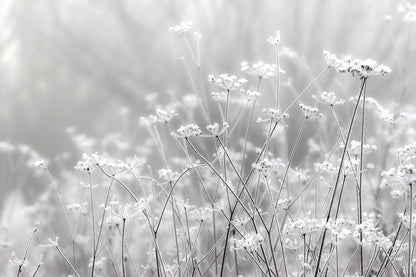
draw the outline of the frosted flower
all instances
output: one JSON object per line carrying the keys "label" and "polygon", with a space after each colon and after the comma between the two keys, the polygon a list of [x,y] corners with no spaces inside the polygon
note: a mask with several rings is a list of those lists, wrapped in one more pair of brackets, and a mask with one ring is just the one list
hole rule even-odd
{"label": "frosted flower", "polygon": [[266,177],[270,176],[272,174],[277,175],[281,170],[285,168],[285,163],[279,158],[274,159],[270,159],[266,157],[266,158],[263,159],[257,162],[252,164],[252,168],[257,170],[260,174]]}
{"label": "frosted flower", "polygon": [[273,38],[273,36],[269,36],[267,39],[267,42],[276,46],[279,44],[281,36],[280,35],[280,30],[278,30],[277,29],[276,34]]}
{"label": "frosted flower", "polygon": [[303,104],[299,104],[299,106],[301,110],[307,119],[308,118],[319,118],[323,116],[322,113],[319,113],[319,109],[315,107],[308,106]]}
{"label": "frosted flower", "polygon": [[[348,149],[348,152],[352,155],[356,156],[361,154],[361,142],[353,140],[352,140]],[[364,144],[363,147],[363,154],[367,154],[367,153],[376,151],[377,150],[377,146],[376,145]],[[340,148],[344,148],[346,146],[342,143],[340,143]]]}
{"label": "frosted flower", "polygon": [[227,97],[227,93],[225,92],[211,92],[212,97],[214,101],[214,102],[221,103],[219,102],[223,103],[226,102]]}
{"label": "frosted flower", "polygon": [[348,220],[339,218],[335,220],[331,219],[326,223],[325,224],[325,228],[330,232],[331,236],[332,242],[336,244],[345,238],[352,235],[352,230],[353,230],[355,226],[355,222],[351,220]]}
{"label": "frosted flower", "polygon": [[331,106],[339,105],[344,104],[345,101],[341,99],[338,100],[334,92],[329,92],[323,91],[320,95],[320,97],[318,97],[314,95],[312,97],[316,100],[322,103],[327,104]]}
{"label": "frosted flower", "polygon": [[183,34],[187,32],[191,28],[192,24],[192,22],[190,21],[186,22],[181,22],[180,24],[170,27],[169,30],[178,33]]}
{"label": "frosted flower", "polygon": [[310,217],[306,217],[302,219],[296,219],[295,221],[288,223],[285,227],[285,232],[288,234],[298,234],[303,235],[315,232],[321,230],[322,226],[322,222],[317,220],[318,219]]}
{"label": "frosted flower", "polygon": [[255,91],[247,90],[246,92],[246,96],[249,102],[250,101],[254,101],[259,97],[260,97],[261,94],[259,92]]}
{"label": "frosted flower", "polygon": [[333,164],[327,161],[325,161],[321,163],[318,162],[314,163],[315,171],[318,172],[327,172],[327,173],[335,171],[337,169],[332,165]]}
{"label": "frosted flower", "polygon": [[256,122],[263,122],[271,120],[277,121],[282,119],[285,118],[289,117],[289,114],[285,113],[281,113],[281,111],[277,109],[269,108],[267,109],[263,109],[262,112],[265,116],[265,118],[260,118],[262,117],[257,118]]}
{"label": "frosted flower", "polygon": [[282,209],[287,210],[290,206],[292,203],[292,198],[288,198],[286,199],[279,199],[277,203],[277,207]]}
{"label": "frosted flower", "polygon": [[47,162],[44,160],[39,160],[35,162],[35,167],[37,167],[45,169],[47,168]]}
{"label": "frosted flower", "polygon": [[[411,227],[410,226],[410,217],[407,213],[407,215],[405,215],[402,213],[398,213],[398,215],[400,219],[407,228]],[[412,216],[412,228],[415,228],[416,222],[416,216],[414,213]]]}
{"label": "frosted flower", "polygon": [[119,205],[111,205],[108,207],[111,213],[116,216],[122,219],[122,220],[126,220],[131,218],[137,216],[141,210],[137,203],[133,205],[129,204],[123,205],[125,206]]}
{"label": "frosted flower", "polygon": [[276,75],[277,70],[277,66],[276,65],[272,65],[262,62],[264,61],[259,61],[255,63],[251,66],[245,61],[244,61],[240,64],[241,66],[241,71],[253,76],[258,76],[256,77],[267,79]]}
{"label": "frosted flower", "polygon": [[195,124],[190,124],[186,125],[181,125],[179,129],[177,129],[176,133],[174,132],[170,134],[174,136],[176,137],[183,138],[185,138],[186,139],[193,136],[201,136],[202,134],[202,132],[199,127]]}
{"label": "frosted flower", "polygon": [[235,75],[222,74],[217,77],[210,75],[208,77],[209,81],[215,84],[219,87],[227,91],[232,91],[237,89],[247,82],[247,80],[243,78],[238,79]]}
{"label": "frosted flower", "polygon": [[398,150],[399,156],[400,154],[401,159],[405,160],[409,160],[415,158],[416,158],[416,143],[412,143],[407,145],[406,145]]}
{"label": "frosted flower", "polygon": [[206,128],[210,133],[213,136],[217,137],[223,134],[229,127],[228,123],[226,122],[224,122],[222,127],[220,130],[219,124],[215,122],[214,124],[210,125],[209,124]]}
{"label": "frosted flower", "polygon": [[94,166],[96,164],[92,158],[92,157],[87,154],[88,153],[83,153],[82,160],[78,161],[76,165],[73,167],[76,169],[83,172],[91,172],[95,169]]}
{"label": "frosted flower", "polygon": [[49,243],[49,244],[42,245],[42,244],[38,246],[41,247],[58,247],[59,245],[59,241],[58,243],[59,238],[57,237],[55,237],[55,240],[53,240],[50,238],[48,239]]}
{"label": "frosted flower", "polygon": [[328,66],[336,69],[337,71],[342,73],[347,72],[351,73],[353,76],[357,76],[361,78],[367,78],[373,76],[382,76],[387,74],[391,72],[390,68],[384,65],[379,65],[376,61],[369,59],[362,60],[358,59],[353,59],[349,57],[339,58],[334,54],[328,51],[324,50],[323,53]]}
{"label": "frosted flower", "polygon": [[163,122],[166,123],[170,121],[177,113],[173,110],[167,110],[157,109],[156,112],[157,119],[159,122]]}
{"label": "frosted flower", "polygon": [[376,225],[376,216],[372,214],[368,215],[364,215],[362,224],[356,224],[353,233],[353,238],[358,242],[360,242],[360,231],[362,235],[362,245],[368,245],[375,244],[380,247],[387,249],[391,246],[391,242],[389,238],[385,236],[382,232]]}
{"label": "frosted flower", "polygon": [[243,249],[248,251],[249,252],[255,252],[256,250],[260,248],[260,246],[264,239],[262,235],[258,233],[248,233],[250,234],[246,234],[244,238],[239,239],[233,238],[230,239],[231,247],[237,250]]}
{"label": "frosted flower", "polygon": [[232,222],[234,226],[242,228],[250,221],[250,218],[246,216],[237,216]]}
{"label": "frosted flower", "polygon": [[166,181],[170,182],[174,182],[178,179],[179,175],[179,173],[170,169],[163,169],[165,168],[158,170],[159,177],[165,180]]}
{"label": "frosted flower", "polygon": [[291,250],[296,251],[300,246],[297,241],[298,240],[294,239],[293,240],[289,238],[286,238],[284,243],[286,248],[287,248]]}
{"label": "frosted flower", "polygon": [[414,185],[416,181],[416,170],[414,164],[407,163],[407,164],[400,165],[398,169],[392,168],[390,170],[384,171],[380,174],[383,178],[380,186],[391,186],[394,188],[391,192],[392,198],[397,198],[402,196],[406,194],[409,185]]}
{"label": "frosted flower", "polygon": [[200,222],[204,221],[208,221],[212,216],[212,209],[208,208],[199,208],[197,209],[193,209],[189,212],[189,216],[190,218]]}

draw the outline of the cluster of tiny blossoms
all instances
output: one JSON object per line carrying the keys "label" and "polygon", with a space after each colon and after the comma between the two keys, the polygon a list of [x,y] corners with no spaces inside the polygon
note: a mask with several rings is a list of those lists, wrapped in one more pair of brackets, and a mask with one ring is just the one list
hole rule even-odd
{"label": "cluster of tiny blossoms", "polygon": [[319,118],[323,116],[322,113],[319,113],[319,109],[315,107],[308,106],[303,104],[299,104],[299,106],[301,110],[306,118]]}
{"label": "cluster of tiny blossoms", "polygon": [[217,77],[210,75],[208,77],[209,81],[215,84],[222,89],[226,90],[227,91],[233,91],[239,88],[244,84],[247,83],[247,80],[243,78],[237,79],[236,75],[221,74]]}
{"label": "cluster of tiny blossoms", "polygon": [[336,69],[337,71],[342,73],[347,72],[351,73],[353,76],[357,76],[361,78],[367,78],[373,76],[382,76],[387,74],[391,72],[390,68],[384,65],[379,65],[376,61],[369,59],[362,60],[358,59],[353,59],[350,57],[339,58],[334,54],[328,51],[324,50],[323,53],[328,66]]}
{"label": "cluster of tiny blossoms", "polygon": [[277,66],[276,65],[272,65],[262,62],[264,61],[259,61],[255,63],[251,66],[248,64],[249,63],[245,61],[240,64],[241,66],[241,71],[242,71],[250,75],[255,76],[261,78],[267,79],[276,75],[277,70]]}

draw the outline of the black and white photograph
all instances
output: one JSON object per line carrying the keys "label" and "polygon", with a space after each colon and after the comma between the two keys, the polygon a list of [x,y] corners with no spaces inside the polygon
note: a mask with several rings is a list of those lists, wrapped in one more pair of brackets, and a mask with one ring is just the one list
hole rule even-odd
{"label": "black and white photograph", "polygon": [[0,0],[0,277],[416,277],[416,152],[416,0],[31,0]]}

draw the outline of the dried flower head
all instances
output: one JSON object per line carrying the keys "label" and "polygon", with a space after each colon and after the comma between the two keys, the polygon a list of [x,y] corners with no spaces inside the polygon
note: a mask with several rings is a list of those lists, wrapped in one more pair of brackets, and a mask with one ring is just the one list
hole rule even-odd
{"label": "dried flower head", "polygon": [[299,106],[301,110],[307,119],[308,118],[321,118],[323,116],[322,113],[319,113],[319,109],[315,107],[308,106],[303,104],[299,104]]}
{"label": "dried flower head", "polygon": [[369,59],[362,60],[358,59],[353,59],[350,57],[339,58],[334,54],[328,51],[324,50],[323,53],[328,66],[336,69],[337,71],[342,73],[347,72],[351,73],[353,76],[357,76],[361,78],[367,78],[373,76],[382,76],[387,74],[391,72],[390,68],[384,65],[379,65],[376,61]]}
{"label": "dried flower head", "polygon": [[233,91],[239,88],[244,84],[248,81],[247,80],[243,78],[238,79],[235,75],[222,74],[217,77],[210,75],[208,77],[209,81],[215,84],[219,87],[227,91]]}
{"label": "dried flower head", "polygon": [[170,134],[174,136],[176,137],[183,138],[185,138],[186,139],[193,136],[201,136],[202,134],[202,132],[199,127],[195,124],[190,124],[186,125],[181,125],[179,129],[177,129],[176,133],[174,132]]}

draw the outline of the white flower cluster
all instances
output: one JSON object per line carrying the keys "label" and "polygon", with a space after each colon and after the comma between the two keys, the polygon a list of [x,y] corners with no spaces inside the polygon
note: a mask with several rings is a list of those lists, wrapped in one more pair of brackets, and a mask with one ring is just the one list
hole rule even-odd
{"label": "white flower cluster", "polygon": [[274,159],[270,159],[266,157],[258,162],[252,164],[252,168],[257,170],[260,174],[266,177],[270,176],[271,174],[275,175],[279,173],[281,169],[285,168],[286,166],[283,161],[279,158]]}
{"label": "white flower cluster", "polygon": [[324,222],[315,218],[311,217],[309,213],[308,214],[309,216],[302,218],[297,219],[285,225],[285,233],[290,234],[297,234],[304,235],[319,231],[322,229]]}
{"label": "white flower cluster", "polygon": [[281,111],[277,109],[269,108],[267,109],[263,109],[262,112],[266,117],[264,118],[261,117],[257,118],[256,122],[261,122],[270,121],[268,120],[276,121],[289,117],[289,114],[285,113],[281,113]]}
{"label": "white flower cluster", "polygon": [[158,171],[159,177],[163,179],[168,182],[174,182],[178,179],[179,175],[179,173],[170,169],[166,169],[164,168],[159,170]]}
{"label": "white flower cluster", "polygon": [[299,104],[299,106],[301,110],[306,118],[321,118],[323,116],[322,113],[319,113],[319,109],[315,107],[308,106],[303,104]]}
{"label": "white flower cluster", "polygon": [[113,173],[117,172],[118,173],[127,171],[130,172],[134,172],[138,167],[144,163],[144,161],[140,159],[135,156],[128,161],[130,162],[126,162],[119,160],[114,160],[104,155],[99,155],[98,153],[94,153],[90,155],[86,153],[83,153],[82,160],[78,161],[74,168],[81,171],[86,172],[92,172],[95,168],[96,165],[110,169]]}
{"label": "white flower cluster", "polygon": [[139,203],[131,204],[128,203],[124,205],[111,205],[108,207],[111,213],[117,217],[123,220],[126,220],[134,217],[138,215],[142,209],[141,208]]}
{"label": "white flower cluster", "polygon": [[381,182],[381,186],[392,186],[393,190],[391,192],[392,198],[397,198],[402,196],[406,193],[408,186],[416,183],[416,170],[414,165],[410,163],[407,163],[402,165],[397,168],[392,168],[388,170],[382,172],[381,175],[383,178]]}
{"label": "white flower cluster", "polygon": [[399,154],[401,159],[405,161],[416,158],[416,143],[412,143],[407,145],[406,145],[403,147],[397,150]]}
{"label": "white flower cluster", "polygon": [[202,134],[202,132],[199,127],[195,124],[190,124],[186,125],[181,125],[180,128],[177,129],[176,133],[174,132],[170,134],[174,136],[176,137],[183,138],[185,138],[186,139],[193,136],[201,136]]}
{"label": "white flower cluster", "polygon": [[[348,149],[348,151],[351,155],[355,156],[360,155],[361,151],[361,142],[353,140],[352,140]],[[377,146],[376,145],[364,144],[363,147],[363,154],[365,154],[376,151],[377,150]],[[340,148],[344,148],[345,146],[342,142],[340,145]]]}
{"label": "white flower cluster", "polygon": [[208,77],[209,81],[215,84],[221,88],[227,91],[231,91],[235,90],[239,88],[244,84],[247,83],[247,80],[243,78],[237,79],[236,75],[221,74],[217,77],[210,75]]}
{"label": "white flower cluster", "polygon": [[225,92],[211,92],[212,97],[214,101],[214,102],[218,103],[222,103],[226,102],[227,97],[227,93]]}
{"label": "white flower cluster", "polygon": [[251,101],[255,101],[258,97],[260,97],[261,94],[259,92],[255,91],[247,90],[246,92],[246,96],[249,102]]}
{"label": "white flower cluster", "polygon": [[376,225],[376,216],[373,214],[368,215],[364,214],[363,216],[363,220],[362,224],[356,224],[353,233],[353,238],[355,238],[357,242],[360,242],[360,237],[362,232],[362,245],[370,245],[374,244],[381,248],[386,249],[390,248],[392,244],[390,239],[386,236],[383,233]]}
{"label": "white flower cluster", "polygon": [[229,128],[229,124],[226,122],[224,122],[222,127],[220,130],[219,124],[215,122],[216,123],[207,126],[206,128],[210,133],[213,136],[217,137],[221,135]]}
{"label": "white flower cluster", "polygon": [[333,165],[333,164],[327,161],[324,161],[321,163],[318,162],[314,163],[315,171],[318,172],[325,172],[327,173],[335,171],[336,169]]}
{"label": "white flower cluster", "polygon": [[277,29],[276,34],[273,38],[273,36],[269,36],[267,39],[267,42],[276,46],[279,44],[281,36],[280,35],[280,30],[278,30]]}
{"label": "white flower cluster", "polygon": [[272,65],[262,62],[264,61],[259,61],[255,63],[251,66],[249,66],[248,62],[244,61],[240,64],[241,66],[241,71],[242,71],[250,75],[255,76],[261,78],[267,79],[276,75],[277,70],[277,66],[276,65]]}
{"label": "white flower cluster", "polygon": [[283,209],[283,210],[287,210],[290,206],[292,203],[292,198],[289,198],[285,199],[279,199],[277,203],[277,207]]}
{"label": "white flower cluster", "polygon": [[403,5],[399,5],[398,7],[398,11],[404,13],[403,20],[403,21],[408,22],[416,22],[416,4],[406,3]]}
{"label": "white flower cluster", "polygon": [[190,21],[186,22],[181,22],[180,24],[170,27],[169,30],[174,32],[183,34],[187,32],[191,28],[192,24],[192,22]]}
{"label": "white flower cluster", "polygon": [[325,222],[325,228],[330,232],[331,236],[331,241],[335,244],[339,243],[341,241],[347,237],[351,236],[352,235],[352,231],[355,225],[355,221],[339,218],[335,220],[334,219],[330,219],[326,224]]}
{"label": "white flower cluster", "polygon": [[[405,215],[402,213],[398,213],[398,215],[400,219],[407,228],[409,229],[410,225],[410,217],[409,215]],[[415,228],[416,222],[416,216],[414,213],[412,216],[412,228]]]}
{"label": "white flower cluster", "polygon": [[369,59],[362,60],[358,59],[353,59],[350,57],[339,58],[334,54],[328,51],[324,50],[323,53],[328,66],[336,69],[337,71],[342,73],[347,72],[351,73],[353,76],[357,76],[361,78],[367,78],[373,76],[382,76],[387,74],[391,72],[390,68],[384,65],[379,65],[376,61]]}
{"label": "white flower cluster", "polygon": [[201,208],[197,208],[190,210],[189,215],[190,218],[200,222],[205,221],[205,222],[211,219],[212,217],[212,209],[208,208],[204,208],[200,207]]}
{"label": "white flower cluster", "polygon": [[258,233],[250,233],[243,236],[245,237],[240,239],[232,238],[230,239],[231,247],[236,250],[242,250],[240,249],[246,250],[251,253],[256,251],[260,246],[264,239],[262,235]]}
{"label": "white flower cluster", "polygon": [[320,98],[315,95],[312,96],[313,98],[319,102],[332,106],[344,104],[345,101],[341,99],[338,100],[334,92],[328,92],[324,91],[320,94]]}
{"label": "white flower cluster", "polygon": [[157,109],[156,111],[156,115],[150,115],[149,118],[152,123],[163,122],[161,123],[166,123],[170,121],[173,117],[177,115],[177,113],[173,110],[167,110]]}

